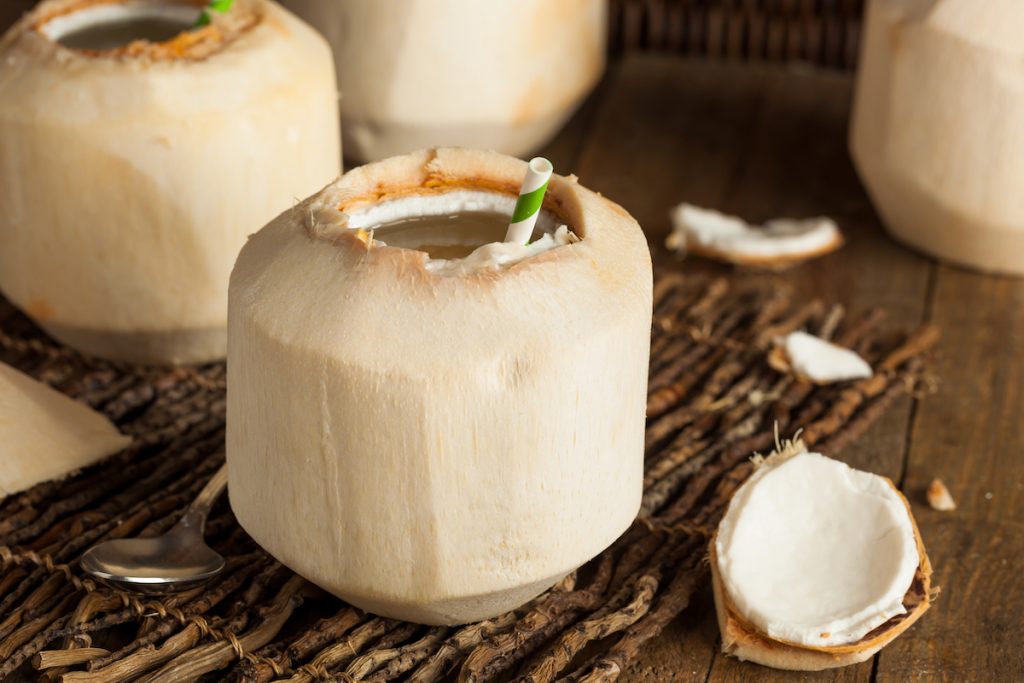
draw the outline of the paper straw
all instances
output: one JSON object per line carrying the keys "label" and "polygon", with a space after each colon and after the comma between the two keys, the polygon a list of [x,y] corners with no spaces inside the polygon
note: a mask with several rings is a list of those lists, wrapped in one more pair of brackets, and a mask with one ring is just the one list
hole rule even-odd
{"label": "paper straw", "polygon": [[216,11],[221,13],[225,13],[230,9],[235,0],[210,0],[207,6],[202,12],[192,28],[197,28],[205,26],[209,24],[212,18],[209,11]]}
{"label": "paper straw", "polygon": [[528,167],[504,242],[527,244],[533,232],[553,168],[551,162],[542,157],[535,157],[529,162]]}

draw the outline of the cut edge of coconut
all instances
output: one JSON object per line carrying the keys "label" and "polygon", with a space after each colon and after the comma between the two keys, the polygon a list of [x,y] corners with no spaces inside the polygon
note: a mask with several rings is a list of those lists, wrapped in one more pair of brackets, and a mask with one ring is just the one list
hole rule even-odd
{"label": "cut edge of coconut", "polygon": [[[932,568],[917,524],[908,501],[889,478],[885,478],[904,504],[911,523],[920,561],[912,582],[903,599],[906,612],[891,618],[854,643],[832,646],[816,647],[796,644],[771,638],[742,617],[733,603],[722,582],[718,567],[716,550],[717,530],[709,542],[709,556],[714,602],[722,643],[722,652],[743,660],[782,670],[815,671],[841,667],[865,661],[909,628],[928,610],[937,591],[931,584]],[[754,455],[753,462],[757,468],[766,464],[777,464],[808,451],[798,434],[794,439],[780,442],[776,436],[777,450],[768,456]]]}
{"label": "cut edge of coconut", "polygon": [[[754,226],[739,218],[685,203],[676,207],[671,213],[673,228],[665,242],[668,248],[681,254],[691,253],[701,257],[740,266],[783,268],[807,261],[832,252],[842,247],[845,242],[841,231],[832,219],[825,217],[802,219],[779,218],[768,221],[760,226]],[[693,239],[679,212],[684,206],[712,216],[715,220],[743,227],[753,236],[759,231],[767,231],[770,226],[778,228],[784,225],[814,225],[807,232],[822,231],[827,238],[820,243],[808,248],[791,247],[772,254],[752,254],[740,249],[728,249],[721,245],[714,245]],[[787,240],[792,241],[789,236],[774,237],[781,248]],[[763,239],[771,235],[758,235],[756,239]]]}
{"label": "cut edge of coconut", "polygon": [[[253,0],[241,0],[234,3],[231,12],[209,12],[210,21],[206,26],[197,27],[191,22],[185,23],[186,12],[199,14],[206,5],[205,0],[179,0],[168,7],[132,3],[128,0],[69,0],[63,3],[41,3],[26,16],[26,26],[60,49],[89,58],[145,59],[153,61],[201,61],[219,52],[263,21],[265,17],[262,7]],[[83,49],[63,47],[59,41],[64,34],[80,28],[100,23],[119,16],[157,16],[181,20],[184,29],[178,35],[161,42],[139,39],[118,47],[102,49]],[[76,20],[71,17],[77,14],[85,15]]]}

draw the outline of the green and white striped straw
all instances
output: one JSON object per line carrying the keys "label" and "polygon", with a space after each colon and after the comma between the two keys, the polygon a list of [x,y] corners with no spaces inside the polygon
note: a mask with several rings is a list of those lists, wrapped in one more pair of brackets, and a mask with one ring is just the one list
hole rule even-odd
{"label": "green and white striped straw", "polygon": [[512,242],[527,245],[533,232],[553,168],[551,162],[542,157],[535,157],[529,162],[528,167],[504,242]]}
{"label": "green and white striped straw", "polygon": [[200,15],[193,26],[193,28],[197,28],[205,26],[209,24],[211,19],[210,11],[216,11],[221,13],[225,13],[230,9],[235,0],[210,0],[207,6]]}

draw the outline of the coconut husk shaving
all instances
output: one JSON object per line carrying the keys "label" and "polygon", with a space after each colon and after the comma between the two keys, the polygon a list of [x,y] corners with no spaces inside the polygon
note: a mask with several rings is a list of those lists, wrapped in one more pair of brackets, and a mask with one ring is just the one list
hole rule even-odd
{"label": "coconut husk shaving", "polygon": [[[225,371],[223,363],[189,368],[133,368],[87,358],[53,342],[0,300],[0,359],[101,411],[135,439],[131,448],[64,481],[44,483],[0,502],[0,679],[29,676],[69,683],[137,681],[226,680],[242,682],[383,681],[614,681],[642,653],[642,647],[688,606],[696,591],[709,591],[707,556],[709,539],[732,493],[752,470],[751,454],[772,450],[778,432],[789,438],[799,429],[807,446],[834,456],[862,434],[894,400],[922,385],[937,332],[932,326],[899,334],[883,332],[881,311],[847,314],[842,307],[795,299],[779,281],[746,284],[669,273],[656,278],[643,503],[637,521],[609,549],[526,606],[483,622],[457,627],[427,627],[369,615],[327,595],[272,559],[241,530],[223,499],[214,510],[207,527],[207,539],[229,562],[223,574],[205,586],[168,598],[136,597],[95,584],[77,566],[83,552],[99,540],[164,533],[223,462],[224,454]],[[773,338],[800,328],[856,350],[878,370],[873,378],[825,388],[772,370],[765,359]]]}

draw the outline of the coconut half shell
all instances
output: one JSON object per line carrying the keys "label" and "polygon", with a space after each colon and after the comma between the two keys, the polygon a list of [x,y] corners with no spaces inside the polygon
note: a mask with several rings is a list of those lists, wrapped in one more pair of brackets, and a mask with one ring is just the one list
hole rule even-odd
{"label": "coconut half shell", "polygon": [[[854,642],[827,646],[817,646],[793,643],[770,637],[744,617],[727,591],[722,578],[716,549],[718,533],[713,537],[710,544],[710,561],[714,599],[724,653],[745,660],[778,669],[815,671],[844,666],[867,660],[918,620],[929,607],[933,589],[931,583],[932,569],[920,533],[908,502],[890,480],[885,480],[906,507],[919,559],[919,564],[902,602],[905,612],[892,617]],[[782,450],[781,457],[785,458],[803,451],[802,445],[797,442]]]}

